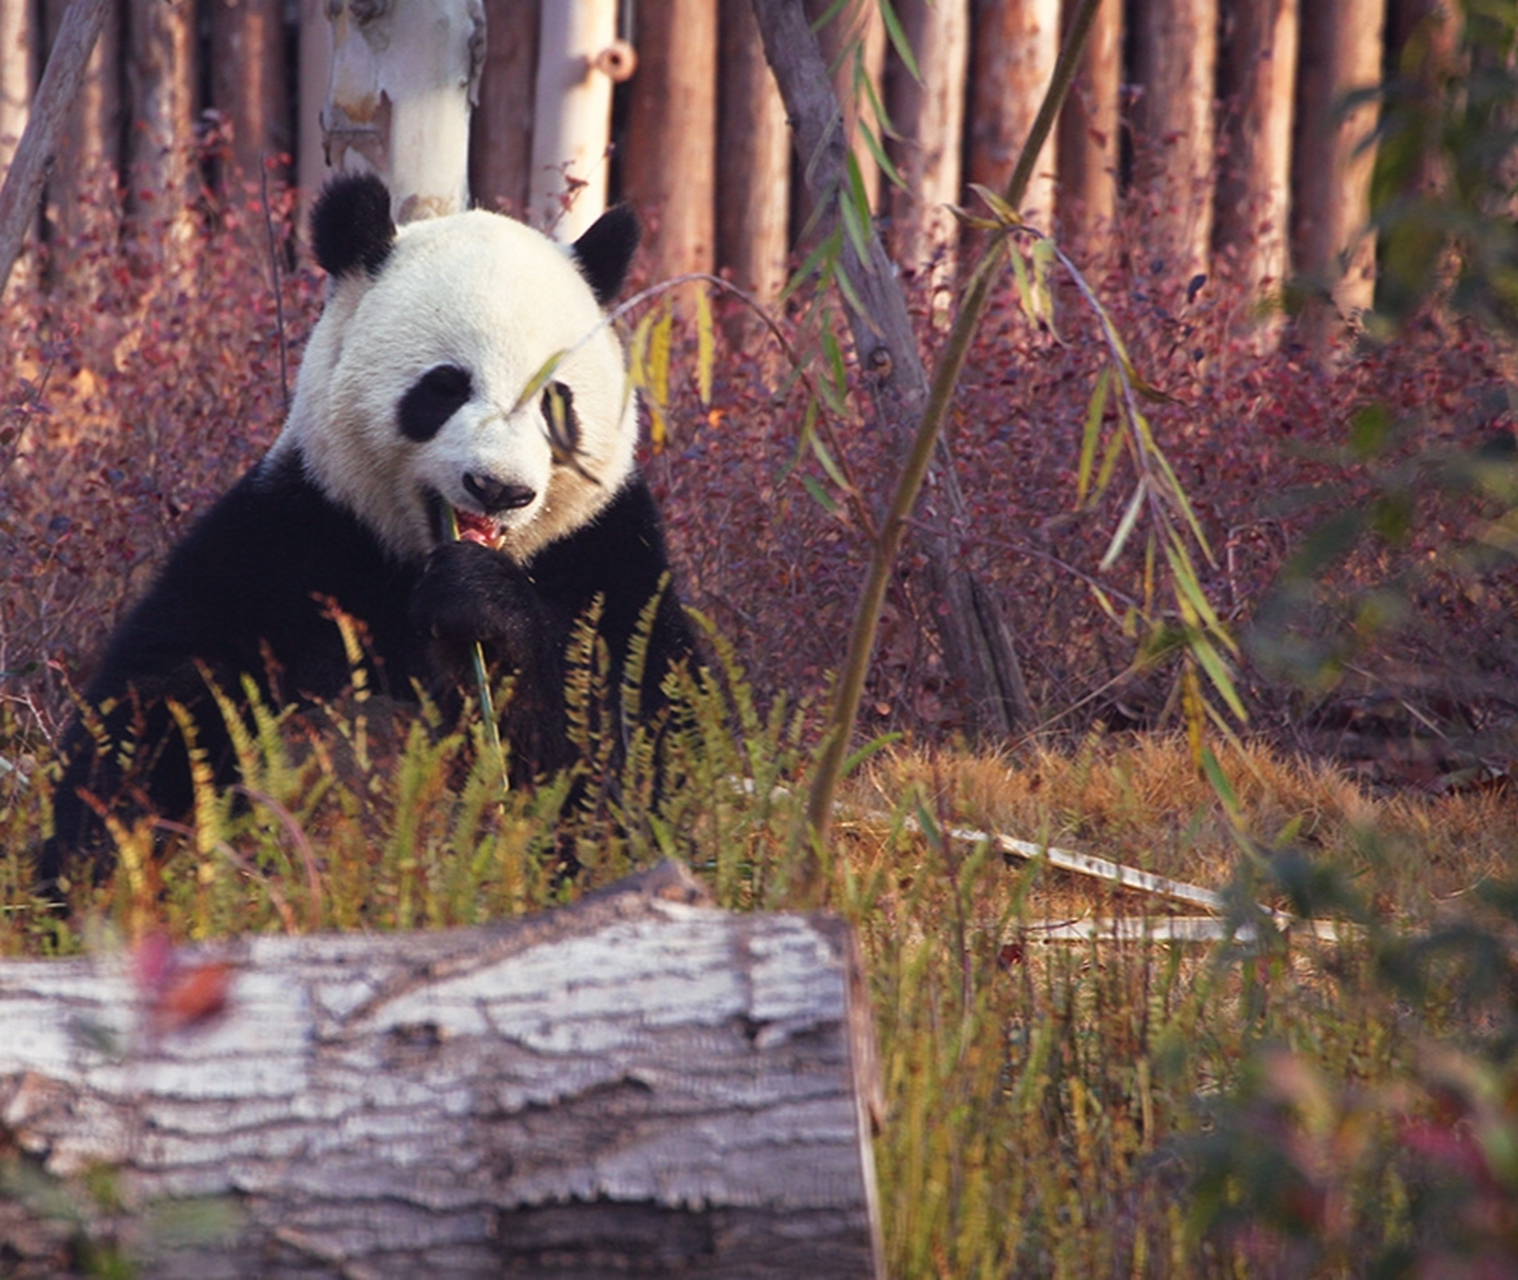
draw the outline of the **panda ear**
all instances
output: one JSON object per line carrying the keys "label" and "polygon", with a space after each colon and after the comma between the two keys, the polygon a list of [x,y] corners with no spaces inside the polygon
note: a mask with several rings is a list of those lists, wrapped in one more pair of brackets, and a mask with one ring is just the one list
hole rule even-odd
{"label": "panda ear", "polygon": [[572,250],[582,274],[590,285],[598,303],[603,307],[607,306],[620,291],[633,256],[638,246],[641,232],[636,215],[628,204],[619,204],[608,210],[573,243]]}
{"label": "panda ear", "polygon": [[311,214],[311,237],[316,260],[329,275],[339,279],[362,267],[370,277],[378,276],[395,242],[396,230],[390,211],[390,194],[382,179],[373,174],[345,174],[332,179],[320,194]]}

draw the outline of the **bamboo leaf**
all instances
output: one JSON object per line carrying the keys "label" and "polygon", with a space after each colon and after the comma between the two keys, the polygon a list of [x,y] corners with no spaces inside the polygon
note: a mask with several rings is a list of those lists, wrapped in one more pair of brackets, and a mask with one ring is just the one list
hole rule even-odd
{"label": "bamboo leaf", "polygon": [[551,354],[530,378],[509,411],[508,416],[515,413],[536,396],[552,379],[559,365],[568,353],[564,350],[558,350]]}
{"label": "bamboo leaf", "polygon": [[879,7],[887,34],[903,65],[915,81],[922,84],[922,76],[908,38],[889,0],[879,0]]}
{"label": "bamboo leaf", "polygon": [[646,389],[649,383],[648,372],[648,349],[652,327],[655,317],[654,312],[648,312],[638,321],[629,344],[629,382],[634,389]]}
{"label": "bamboo leaf", "polygon": [[1035,240],[1032,250],[1033,282],[1033,296],[1038,309],[1038,317],[1056,337],[1053,294],[1049,282],[1050,268],[1054,261],[1054,242],[1046,237]]}
{"label": "bamboo leaf", "polygon": [[881,143],[878,134],[861,119],[856,126],[860,137],[885,178],[894,186],[905,191],[907,184]]}
{"label": "bamboo leaf", "polygon": [[[841,219],[845,231],[853,245],[860,262],[867,269],[870,262],[869,243],[869,202],[861,171],[856,157],[851,152],[846,160],[848,180],[847,186],[839,191],[838,202]],[[839,273],[840,282],[846,273]]]}
{"label": "bamboo leaf", "polygon": [[1089,401],[1082,439],[1077,472],[1077,509],[1084,504],[1089,490],[1092,470],[1110,383],[1110,368],[1104,367],[1098,377]]}
{"label": "bamboo leaf", "polygon": [[800,478],[804,487],[811,496],[829,515],[837,514],[838,506],[836,502],[813,476],[803,474]]}
{"label": "bamboo leaf", "polygon": [[817,433],[814,431],[809,433],[809,444],[814,454],[828,475],[839,488],[847,491],[851,487],[846,478]]}
{"label": "bamboo leaf", "polygon": [[1116,530],[1107,550],[1099,564],[1099,571],[1105,571],[1110,568],[1123,549],[1131,533],[1143,504],[1146,488],[1145,482],[1141,479]]}
{"label": "bamboo leaf", "polygon": [[1102,611],[1114,622],[1122,626],[1124,622],[1123,617],[1117,611],[1106,592],[1094,583],[1087,584]]}
{"label": "bamboo leaf", "polygon": [[1204,775],[1231,817],[1236,817],[1243,812],[1236,793],[1211,748],[1204,745],[1201,752],[1201,765]]}
{"label": "bamboo leaf", "polygon": [[1036,309],[1026,262],[1020,248],[1014,245],[1008,245],[1008,255],[1012,268],[1020,305],[1023,312],[1030,320],[1037,320]]}
{"label": "bamboo leaf", "polygon": [[667,418],[662,404],[651,396],[646,402],[649,410],[650,418],[650,445],[655,453],[662,451],[668,439]]}
{"label": "bamboo leaf", "polygon": [[1237,653],[1237,646],[1221,622],[1202,589],[1193,564],[1172,536],[1165,549],[1173,577],[1182,596],[1191,606],[1199,623],[1209,631],[1223,639],[1231,651]]}
{"label": "bamboo leaf", "polygon": [[852,775],[864,762],[885,748],[901,740],[904,735],[899,732],[890,732],[879,736],[864,744],[846,758],[841,768],[841,774],[845,777]]}
{"label": "bamboo leaf", "polygon": [[983,184],[971,183],[969,188],[978,195],[991,210],[997,221],[1002,227],[1013,227],[1021,224],[1022,219],[1018,213],[1000,194]]}
{"label": "bamboo leaf", "polygon": [[830,325],[824,324],[820,335],[819,342],[825,363],[826,377],[819,379],[819,386],[823,391],[829,408],[839,417],[847,413],[847,373],[842,351]]}
{"label": "bamboo leaf", "polygon": [[649,393],[661,410],[669,404],[669,391],[673,322],[673,311],[666,307],[654,323],[649,342]]}
{"label": "bamboo leaf", "polygon": [[1207,538],[1184,490],[1164,454],[1156,447],[1151,446],[1151,456],[1161,470],[1166,482],[1166,496],[1181,516],[1209,563],[1217,563]]}
{"label": "bamboo leaf", "polygon": [[697,366],[698,395],[703,408],[709,408],[711,404],[715,351],[714,330],[709,297],[706,287],[698,284],[695,288],[697,336],[698,345]]}
{"label": "bamboo leaf", "polygon": [[1235,687],[1226,663],[1205,635],[1195,632],[1189,639],[1190,650],[1230,709],[1239,721],[1247,721],[1248,716]]}

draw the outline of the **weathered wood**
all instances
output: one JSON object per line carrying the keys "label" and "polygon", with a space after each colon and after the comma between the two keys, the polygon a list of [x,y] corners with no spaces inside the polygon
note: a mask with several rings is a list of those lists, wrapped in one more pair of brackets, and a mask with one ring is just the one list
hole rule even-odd
{"label": "weathered wood", "polygon": [[[125,1241],[153,1277],[500,1275],[874,1276],[880,1274],[868,1121],[874,1066],[854,944],[844,923],[823,915],[736,915],[705,906],[698,882],[671,863],[566,908],[492,927],[412,935],[243,939],[205,950],[233,967],[228,1009],[204,1031],[156,1035],[126,966],[87,960],[0,964],[0,1150],[23,1151],[45,1179],[69,1180],[100,1164],[113,1169],[126,1210],[114,1220],[97,1209],[84,1234]],[[58,1275],[71,1223],[48,1217],[36,1198],[0,1198],[0,1249],[17,1277]],[[208,1197],[236,1213],[224,1238],[170,1249],[146,1227],[156,1202]]]}

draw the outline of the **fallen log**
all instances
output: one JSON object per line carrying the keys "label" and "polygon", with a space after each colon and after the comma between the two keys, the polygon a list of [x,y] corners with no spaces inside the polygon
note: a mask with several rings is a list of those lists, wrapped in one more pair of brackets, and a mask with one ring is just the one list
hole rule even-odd
{"label": "fallen log", "polygon": [[713,909],[689,872],[667,863],[566,908],[483,928],[382,936],[254,937],[179,956],[180,973],[227,982],[210,1025],[175,1030],[124,958],[0,963],[0,1165],[10,1170],[0,1205],[0,1271],[15,1277],[66,1275],[90,1252],[115,1251],[155,1277],[622,1276],[630,1272],[705,1277],[880,1276],[881,1268],[869,1127],[879,1108],[870,1025],[852,933],[827,914],[741,915]]}

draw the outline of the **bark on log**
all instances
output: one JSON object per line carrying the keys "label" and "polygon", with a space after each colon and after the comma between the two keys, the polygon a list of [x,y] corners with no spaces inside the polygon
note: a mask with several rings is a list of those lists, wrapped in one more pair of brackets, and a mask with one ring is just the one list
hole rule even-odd
{"label": "bark on log", "polygon": [[[91,960],[0,964],[0,1154],[29,1166],[34,1193],[0,1196],[0,1254],[16,1278],[67,1275],[69,1239],[81,1225],[55,1216],[59,1191],[94,1167],[114,1170],[117,1214],[93,1205],[81,1226],[85,1239],[122,1242],[153,1277],[501,1275],[878,1276],[880,1271],[868,1113],[874,1094],[872,1044],[853,938],[841,920],[821,915],[733,915],[702,904],[699,883],[670,863],[565,909],[486,928],[409,935],[242,939],[212,950],[231,966],[229,1002],[218,1023],[201,1031],[157,1034],[129,975]],[[174,1246],[152,1232],[153,1208],[209,1197],[226,1225],[222,1238]]]}

